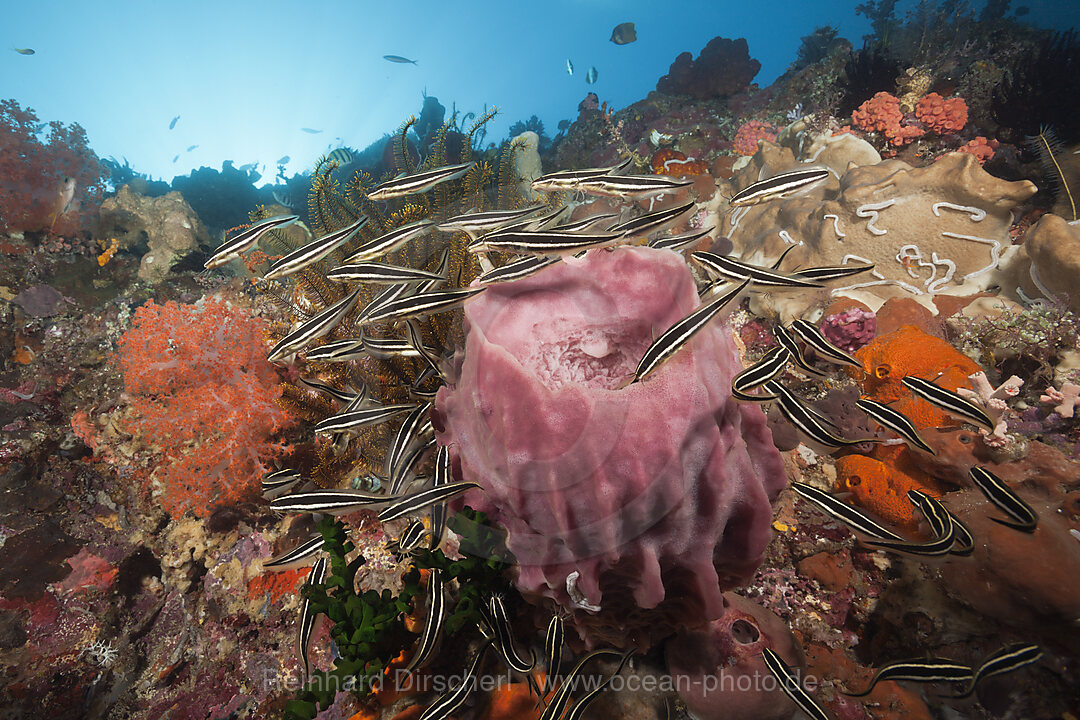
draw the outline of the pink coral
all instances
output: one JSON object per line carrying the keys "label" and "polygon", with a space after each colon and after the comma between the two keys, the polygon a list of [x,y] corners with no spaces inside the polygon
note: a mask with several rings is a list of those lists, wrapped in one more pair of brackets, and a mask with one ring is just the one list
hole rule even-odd
{"label": "pink coral", "polygon": [[981,165],[994,156],[996,150],[1000,145],[999,141],[979,136],[959,148],[957,151],[974,155]]}
{"label": "pink coral", "polygon": [[745,123],[738,128],[734,142],[734,150],[742,155],[753,155],[757,152],[759,139],[775,143],[778,135],[777,128],[761,121],[752,120]]}
{"label": "pink coral", "polygon": [[258,487],[257,477],[267,470],[269,461],[285,448],[273,437],[291,421],[287,412],[275,403],[281,393],[275,369],[265,360],[267,348],[263,321],[221,299],[211,298],[194,305],[148,303],[137,310],[133,323],[120,342],[120,362],[132,411],[125,426],[165,455],[160,470],[165,487],[161,500],[166,510],[175,516],[189,510],[205,518],[216,506],[254,496]]}
{"label": "pink coral", "polygon": [[877,325],[875,312],[859,307],[854,307],[824,318],[821,328],[822,332],[831,343],[848,352],[854,352],[868,343],[875,337]]}
{"label": "pink coral", "polygon": [[1044,394],[1040,396],[1040,402],[1055,405],[1053,411],[1058,413],[1062,418],[1069,419],[1074,416],[1076,407],[1080,407],[1080,385],[1073,383],[1067,382],[1062,385],[1060,390],[1056,389],[1051,386],[1047,388]]}
{"label": "pink coral", "polygon": [[931,131],[941,134],[961,131],[966,124],[968,113],[966,102],[959,97],[945,99],[937,93],[930,93],[919,101],[915,109],[916,117]]}
{"label": "pink coral", "polygon": [[771,500],[787,481],[760,408],[731,402],[729,381],[741,368],[728,325],[717,319],[646,381],[625,385],[650,342],[699,304],[693,278],[681,257],[666,251],[627,247],[565,260],[529,278],[491,287],[466,307],[467,346],[454,383],[440,391],[435,407],[443,423],[439,441],[451,447],[462,477],[484,487],[466,497],[469,504],[488,513],[509,531],[508,545],[520,564],[518,587],[526,593],[551,598],[574,613],[579,633],[589,645],[605,641],[646,646],[670,633],[673,626],[699,624],[723,615],[722,589],[740,585],[758,565],[771,534]]}
{"label": "pink coral", "polygon": [[957,388],[957,393],[982,407],[995,424],[994,433],[981,430],[985,443],[995,447],[1003,447],[1007,441],[1007,422],[1005,418],[1008,407],[1004,399],[1014,397],[1019,394],[1019,388],[1025,383],[1022,379],[1014,375],[997,387],[992,386],[983,370],[968,376],[973,389]]}

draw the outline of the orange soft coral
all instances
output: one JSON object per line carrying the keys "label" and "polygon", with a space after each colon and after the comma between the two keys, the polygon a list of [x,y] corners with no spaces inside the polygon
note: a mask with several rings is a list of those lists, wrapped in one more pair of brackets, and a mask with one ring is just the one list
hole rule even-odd
{"label": "orange soft coral", "polygon": [[963,98],[957,97],[946,99],[936,93],[929,93],[916,105],[915,112],[916,116],[928,129],[939,134],[961,131],[967,122],[968,108]]}
{"label": "orange soft coral", "polygon": [[263,321],[221,299],[211,298],[194,305],[148,303],[137,310],[131,327],[121,339],[119,357],[130,406],[124,429],[139,437],[163,457],[155,477],[165,485],[160,500],[169,514],[178,515],[188,510],[204,518],[217,506],[257,496],[259,476],[268,469],[270,460],[287,449],[275,436],[291,421],[288,413],[275,403],[281,393],[276,371],[265,359],[267,348]]}
{"label": "orange soft coral", "polygon": [[734,142],[734,150],[741,155],[753,155],[757,152],[759,139],[771,142],[775,142],[779,133],[777,128],[761,121],[752,120],[745,123],[738,128]]}
{"label": "orange soft coral", "polygon": [[983,136],[979,136],[958,149],[957,151],[974,155],[981,166],[994,156],[996,150],[1000,144],[997,140],[989,140]]}
{"label": "orange soft coral", "polygon": [[662,148],[655,153],[650,162],[650,166],[654,174],[676,177],[683,177],[708,174],[708,168],[704,162],[687,157],[682,153],[669,148]]}
{"label": "orange soft coral", "polygon": [[866,132],[878,132],[888,135],[900,126],[904,116],[900,108],[899,99],[887,92],[879,92],[870,99],[862,103],[854,112],[852,117],[853,125]]}

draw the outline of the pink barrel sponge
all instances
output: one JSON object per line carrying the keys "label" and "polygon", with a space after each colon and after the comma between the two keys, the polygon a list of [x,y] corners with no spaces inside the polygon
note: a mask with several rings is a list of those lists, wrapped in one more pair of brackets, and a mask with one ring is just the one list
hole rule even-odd
{"label": "pink barrel sponge", "polygon": [[439,441],[451,447],[459,475],[484,487],[466,497],[467,503],[488,513],[509,531],[508,545],[521,566],[517,584],[524,593],[550,598],[573,612],[578,631],[587,646],[607,642],[649,646],[682,625],[703,624],[724,614],[722,590],[742,584],[758,565],[771,534],[771,502],[787,480],[760,408],[731,401],[730,380],[741,368],[728,325],[719,318],[644,382],[625,385],[650,342],[699,304],[695,284],[683,259],[671,251],[624,247],[569,258],[533,276],[490,288],[466,306],[466,345],[453,384],[441,390],[435,404],[442,424]]}

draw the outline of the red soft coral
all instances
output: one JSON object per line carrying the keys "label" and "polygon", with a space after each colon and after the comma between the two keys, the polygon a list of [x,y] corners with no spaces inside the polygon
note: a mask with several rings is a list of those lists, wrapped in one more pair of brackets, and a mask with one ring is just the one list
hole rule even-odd
{"label": "red soft coral", "polygon": [[1000,145],[999,141],[980,136],[978,136],[957,150],[957,151],[974,155],[981,165],[994,156],[996,150]]}
{"label": "red soft coral", "polygon": [[[105,190],[103,169],[99,160],[89,147],[85,130],[77,124],[67,126],[57,121],[49,122],[45,142],[39,139],[39,128],[45,129],[32,109],[22,109],[15,100],[0,100],[0,229],[11,232],[48,230],[61,235],[71,235],[85,228],[99,204]],[[66,177],[74,181],[74,196],[63,194]]]}
{"label": "red soft coral", "polygon": [[927,128],[936,133],[942,134],[961,131],[967,122],[968,109],[965,101],[959,97],[945,99],[937,93],[929,93],[916,104],[915,112],[916,116]]}
{"label": "red soft coral", "polygon": [[265,359],[267,348],[262,321],[220,299],[211,298],[194,305],[148,303],[137,310],[132,326],[120,341],[120,362],[132,411],[126,427],[165,456],[158,477],[164,484],[161,501],[169,514],[178,515],[188,510],[204,518],[218,505],[234,503],[256,495],[257,477],[267,470],[267,463],[287,448],[276,436],[290,421],[289,415],[275,403],[281,394],[276,372]]}
{"label": "red soft coral", "polygon": [[734,150],[742,155],[753,155],[757,152],[759,139],[775,143],[778,135],[778,129],[761,121],[752,120],[745,123],[738,128],[734,142]]}

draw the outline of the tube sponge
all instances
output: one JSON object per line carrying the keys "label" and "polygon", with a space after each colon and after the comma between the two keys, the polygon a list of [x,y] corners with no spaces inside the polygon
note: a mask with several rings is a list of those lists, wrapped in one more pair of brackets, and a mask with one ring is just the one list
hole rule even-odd
{"label": "tube sponge", "polygon": [[517,583],[523,593],[550,598],[574,613],[579,634],[588,646],[606,642],[648,646],[681,625],[703,624],[724,614],[722,590],[742,583],[757,567],[771,535],[771,502],[786,482],[781,457],[774,447],[761,409],[732,402],[729,381],[741,368],[728,325],[716,319],[665,365],[640,383],[625,385],[650,342],[699,304],[694,281],[683,259],[667,249],[621,248],[567,259],[531,277],[492,287],[465,307],[467,339],[451,386],[441,389],[435,405],[442,425],[439,441],[452,447],[457,472],[483,487],[465,498],[468,504],[487,513],[509,531],[508,546],[521,565]]}

